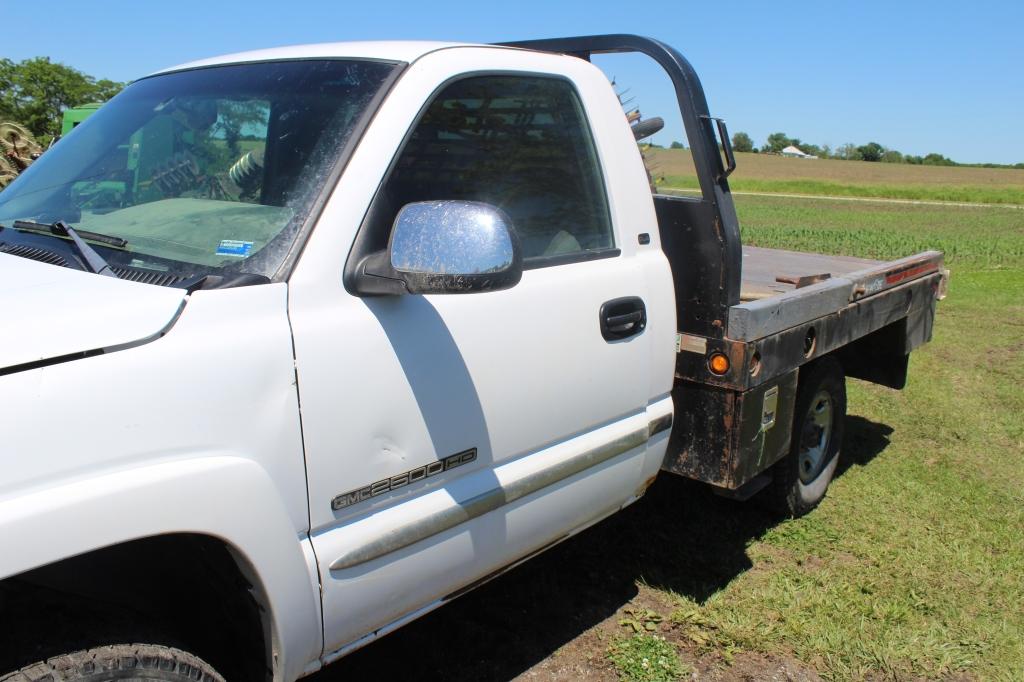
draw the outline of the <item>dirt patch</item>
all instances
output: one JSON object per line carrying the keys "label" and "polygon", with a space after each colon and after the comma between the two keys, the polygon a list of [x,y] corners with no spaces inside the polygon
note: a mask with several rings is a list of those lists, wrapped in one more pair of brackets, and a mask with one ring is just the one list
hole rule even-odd
{"label": "dirt patch", "polygon": [[762,682],[818,682],[823,679],[812,669],[792,658],[771,656],[750,652],[741,652],[733,656],[733,662],[727,666],[713,659],[707,665],[703,665],[696,670],[693,676],[695,680],[711,680],[725,682],[757,681]]}
{"label": "dirt patch", "polygon": [[665,638],[675,646],[680,658],[691,672],[685,679],[721,682],[761,681],[798,682],[817,682],[822,679],[813,668],[791,657],[744,651],[735,652],[725,657],[720,651],[699,646],[688,634],[687,628],[671,622],[668,616],[676,605],[663,594],[640,585],[636,597],[613,614],[529,669],[514,678],[518,682],[542,680],[556,682],[585,679],[611,682],[620,678],[604,654],[614,640],[633,634],[633,630],[621,623],[637,620],[638,615],[645,612],[663,614],[664,618],[651,633]]}

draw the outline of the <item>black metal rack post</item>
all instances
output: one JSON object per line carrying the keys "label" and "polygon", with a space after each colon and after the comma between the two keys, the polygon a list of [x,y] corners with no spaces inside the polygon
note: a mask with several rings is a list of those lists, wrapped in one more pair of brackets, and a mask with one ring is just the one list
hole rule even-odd
{"label": "black metal rack post", "polygon": [[[656,203],[663,247],[672,266],[676,289],[678,328],[681,332],[719,339],[726,337],[729,307],[739,303],[742,255],[738,221],[726,177],[734,166],[729,139],[720,140],[730,165],[723,164],[716,135],[716,119],[711,117],[700,81],[689,62],[675,49],[655,39],[626,34],[616,34],[501,43],[506,46],[572,55],[589,61],[593,54],[637,52],[649,56],[665,70],[673,83],[686,134],[690,145],[702,195],[700,199],[693,198],[657,196]],[[725,134],[724,124],[718,129]]]}

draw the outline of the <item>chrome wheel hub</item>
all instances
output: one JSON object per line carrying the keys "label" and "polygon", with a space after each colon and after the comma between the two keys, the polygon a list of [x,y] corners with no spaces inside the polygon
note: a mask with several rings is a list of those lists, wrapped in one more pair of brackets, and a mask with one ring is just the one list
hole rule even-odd
{"label": "chrome wheel hub", "polygon": [[807,484],[817,478],[826,463],[832,432],[834,410],[830,394],[823,390],[817,393],[812,400],[803,423],[798,460],[800,482]]}

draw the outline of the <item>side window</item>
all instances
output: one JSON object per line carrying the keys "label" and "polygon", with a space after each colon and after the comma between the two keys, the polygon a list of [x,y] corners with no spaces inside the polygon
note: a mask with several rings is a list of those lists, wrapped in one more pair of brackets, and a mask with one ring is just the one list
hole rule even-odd
{"label": "side window", "polygon": [[578,97],[570,83],[556,78],[520,76],[486,76],[463,79],[446,87],[427,108],[394,166],[384,189],[389,224],[403,205],[417,201],[453,199],[480,201],[500,207],[510,216],[522,242],[525,260],[539,267],[545,259],[558,258],[560,262],[606,252],[614,246],[607,201],[593,140]]}

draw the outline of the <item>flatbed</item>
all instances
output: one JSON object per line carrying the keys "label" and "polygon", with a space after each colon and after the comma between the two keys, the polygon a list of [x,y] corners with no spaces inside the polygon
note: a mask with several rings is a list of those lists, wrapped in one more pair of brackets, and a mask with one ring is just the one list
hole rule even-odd
{"label": "flatbed", "polygon": [[752,340],[810,321],[824,312],[834,312],[847,304],[866,299],[913,280],[943,272],[943,255],[936,251],[928,251],[894,261],[884,261],[837,255],[828,255],[749,246],[743,246],[740,304],[730,310],[730,329],[732,338]]}
{"label": "flatbed", "polygon": [[871,269],[885,265],[884,261],[846,256],[810,253],[744,245],[742,250],[743,256],[740,301],[745,302],[760,300],[785,294],[796,289],[828,279],[842,276],[862,270]]}
{"label": "flatbed", "polygon": [[[773,481],[772,467],[793,448],[793,431],[775,425],[792,423],[802,369],[828,356],[841,362],[846,375],[899,389],[905,385],[910,352],[930,339],[936,301],[944,296],[947,277],[941,252],[929,251],[892,261],[744,246],[736,249],[732,260],[721,231],[707,244],[695,239],[696,226],[706,218],[707,202],[688,197],[656,195],[655,200],[663,249],[669,260],[675,284],[678,323],[676,377],[673,393],[677,419],[662,469],[711,484],[723,494],[746,500]],[[707,359],[717,353],[728,358],[727,371],[715,373]],[[708,256],[717,252],[727,261],[721,268],[708,267]],[[720,292],[719,301],[709,300],[708,292]]]}

